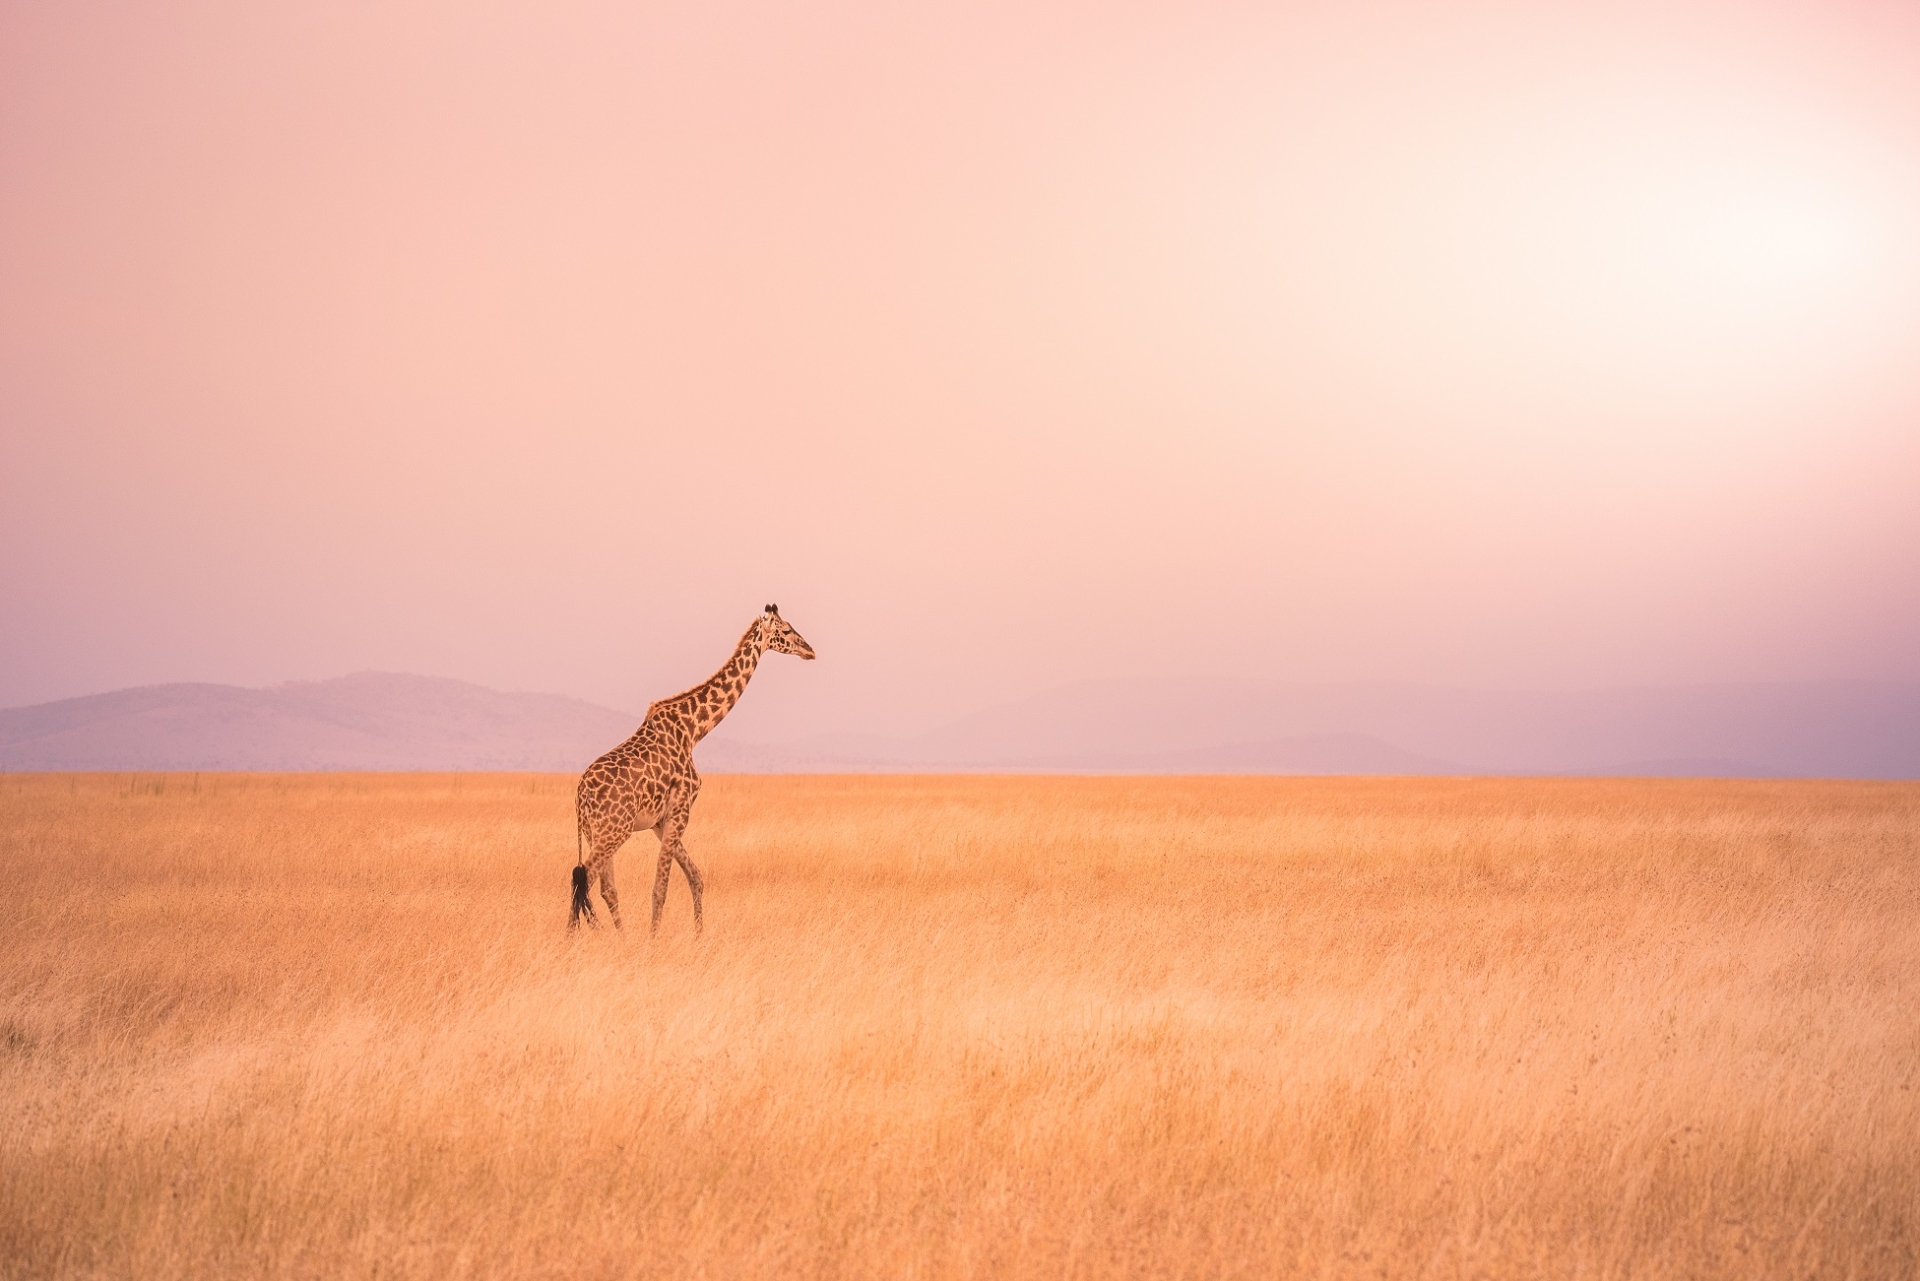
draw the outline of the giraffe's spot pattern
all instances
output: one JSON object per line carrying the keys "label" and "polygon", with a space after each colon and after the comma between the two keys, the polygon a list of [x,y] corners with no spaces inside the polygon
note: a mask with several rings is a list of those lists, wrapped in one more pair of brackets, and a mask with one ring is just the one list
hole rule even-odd
{"label": "giraffe's spot pattern", "polygon": [[701,784],[692,760],[693,747],[728,713],[744,691],[762,655],[770,649],[808,659],[815,657],[811,646],[771,608],[748,628],[731,658],[713,678],[689,691],[651,704],[641,726],[627,741],[596,759],[583,774],[576,790],[577,820],[588,877],[596,878],[614,924],[621,923],[611,858],[632,833],[654,829],[662,843],[654,886],[652,924],[657,929],[673,863],[680,864],[692,891],[696,932],[703,926],[703,879],[680,841]]}

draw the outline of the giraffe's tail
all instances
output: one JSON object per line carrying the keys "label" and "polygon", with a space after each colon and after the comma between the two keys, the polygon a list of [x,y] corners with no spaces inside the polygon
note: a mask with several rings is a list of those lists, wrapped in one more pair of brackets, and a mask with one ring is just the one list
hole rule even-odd
{"label": "giraffe's tail", "polygon": [[597,921],[594,908],[589,895],[589,880],[587,871],[584,865],[576,865],[572,875],[572,902],[569,929],[577,928],[583,916],[588,924],[597,928]]}
{"label": "giraffe's tail", "polygon": [[[569,924],[569,931],[577,928],[583,916],[590,926],[597,928],[597,921],[589,891],[589,876],[582,859],[572,871],[572,900]],[[581,837],[577,830],[577,857],[580,852],[579,848]]]}

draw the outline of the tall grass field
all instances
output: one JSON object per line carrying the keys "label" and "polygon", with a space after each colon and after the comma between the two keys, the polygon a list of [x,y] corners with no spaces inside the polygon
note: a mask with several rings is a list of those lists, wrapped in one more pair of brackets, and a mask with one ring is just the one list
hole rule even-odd
{"label": "tall grass field", "polygon": [[0,777],[0,1274],[6,1277],[1593,1278],[1913,1277],[1920,1268],[1920,785],[1804,782],[953,777],[710,777],[687,841],[708,879],[706,933],[697,939],[679,872],[658,937],[645,930],[656,840],[638,835],[617,859],[628,927],[567,934],[573,779],[522,775],[17,775]]}

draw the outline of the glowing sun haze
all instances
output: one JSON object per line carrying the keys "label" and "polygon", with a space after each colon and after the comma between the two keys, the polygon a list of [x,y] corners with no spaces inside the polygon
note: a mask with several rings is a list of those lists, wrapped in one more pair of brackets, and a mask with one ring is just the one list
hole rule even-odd
{"label": "glowing sun haze", "polygon": [[709,673],[761,603],[777,599],[823,660],[769,669],[738,715],[746,730],[904,728],[1079,676],[1221,673],[1303,681],[1381,678],[1508,686],[1920,675],[1920,15],[1894,4],[1100,6],[73,3],[0,12],[0,706],[170,679],[264,683],[378,667],[570,693],[632,708]]}

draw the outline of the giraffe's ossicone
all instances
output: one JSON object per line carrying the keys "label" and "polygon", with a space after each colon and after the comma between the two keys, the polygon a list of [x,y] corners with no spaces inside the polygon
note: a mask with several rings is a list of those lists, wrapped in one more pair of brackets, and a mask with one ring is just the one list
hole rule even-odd
{"label": "giraffe's ossicone", "polygon": [[590,883],[597,878],[602,898],[616,927],[621,924],[612,857],[631,834],[652,829],[661,841],[653,895],[652,928],[657,931],[668,890],[671,868],[676,861],[685,873],[691,889],[696,934],[703,929],[703,878],[685,848],[682,839],[700,783],[692,757],[693,748],[736,704],[762,657],[769,650],[811,660],[816,654],[806,640],[769,605],[745,632],[730,659],[712,678],[680,694],[651,703],[639,729],[628,740],[596,759],[583,774],[575,794],[579,863],[574,872],[570,930],[584,917],[593,924]]}

